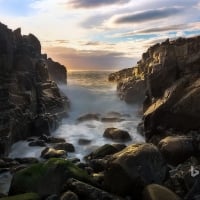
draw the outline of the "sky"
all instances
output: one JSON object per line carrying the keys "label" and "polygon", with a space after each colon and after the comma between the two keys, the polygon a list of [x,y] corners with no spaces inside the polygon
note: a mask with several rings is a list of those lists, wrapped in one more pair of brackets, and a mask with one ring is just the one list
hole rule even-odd
{"label": "sky", "polygon": [[0,0],[0,22],[5,24],[13,30],[21,26],[22,34],[34,33],[41,42],[43,52],[47,53],[49,57],[63,64],[70,70],[117,70],[129,67],[133,67],[141,57],[142,53],[146,51],[148,47],[158,42],[162,42],[168,38],[173,39],[180,37],[191,37],[196,35],[200,35],[200,0],[105,0]]}

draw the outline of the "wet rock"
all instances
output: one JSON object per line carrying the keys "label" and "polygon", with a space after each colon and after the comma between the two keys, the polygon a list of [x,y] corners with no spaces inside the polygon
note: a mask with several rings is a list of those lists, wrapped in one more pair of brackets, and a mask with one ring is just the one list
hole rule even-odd
{"label": "wet rock", "polygon": [[34,164],[39,162],[40,161],[36,158],[32,157],[33,158],[30,157],[28,158],[16,158],[15,160],[21,164]]}
{"label": "wet rock", "polygon": [[127,147],[121,151],[111,156],[109,160],[108,159],[108,164],[107,168],[105,172],[105,185],[107,189],[113,193],[123,195],[127,195],[140,196],[142,191],[145,186],[153,182],[159,184],[163,182],[166,176],[166,172],[167,170],[166,165],[163,158],[161,154],[155,146],[147,143],[148,144],[137,144],[131,145]]}
{"label": "wet rock", "polygon": [[82,122],[91,120],[95,120],[99,121],[100,119],[100,114],[93,113],[90,113],[83,115],[77,118],[78,123],[79,122]]}
{"label": "wet rock", "polygon": [[161,152],[164,157],[169,164],[176,165],[181,163],[188,159],[188,158],[194,154],[193,139],[185,136],[168,136],[159,142],[159,145],[158,145]]}
{"label": "wet rock", "polygon": [[79,145],[87,145],[91,143],[93,141],[86,139],[79,139],[78,142]]}
{"label": "wet rock", "polygon": [[69,191],[65,192],[61,197],[60,200],[79,200],[78,196],[73,192]]}
{"label": "wet rock", "polygon": [[89,163],[90,167],[92,168],[95,173],[101,172],[105,170],[107,166],[107,161],[104,159],[92,159]]}
{"label": "wet rock", "polygon": [[44,163],[41,163],[35,164],[25,169],[19,171],[15,174],[14,175],[11,184],[9,195],[19,194],[27,192],[35,192],[39,194],[43,198],[50,195],[55,194],[59,195],[62,190],[64,183],[70,178],[75,178],[82,181],[89,182],[90,182],[90,178],[85,171],[82,170],[70,162],[66,160],[57,158],[53,158]]}
{"label": "wet rock", "polygon": [[49,138],[48,136],[47,143],[65,143],[66,142],[65,139],[61,138],[58,138],[50,136]]}
{"label": "wet rock", "polygon": [[118,122],[125,121],[125,119],[116,117],[105,117],[101,118],[101,121],[104,122]]}
{"label": "wet rock", "polygon": [[58,150],[51,148],[48,147],[44,149],[41,153],[41,158],[47,159],[52,158],[58,158],[65,157],[67,156],[67,152],[63,150]]}
{"label": "wet rock", "polygon": [[117,128],[107,128],[104,133],[103,136],[110,139],[115,140],[126,141],[131,140],[131,138],[128,132]]}
{"label": "wet rock", "polygon": [[74,192],[80,196],[80,198],[94,200],[100,199],[105,200],[109,199],[110,200],[121,200],[123,199],[119,197],[111,194],[107,192],[90,185],[83,182],[79,181],[75,179],[69,179],[67,182],[67,186],[70,190]]}
{"label": "wet rock", "polygon": [[59,150],[65,150],[67,152],[75,152],[75,148],[73,144],[69,143],[59,143],[55,145],[54,148],[54,149]]}
{"label": "wet rock", "polygon": [[45,147],[46,145],[46,143],[42,140],[35,140],[37,141],[33,141],[29,143],[29,146],[36,146]]}
{"label": "wet rock", "polygon": [[113,146],[109,144],[106,144],[98,148],[84,158],[87,160],[91,160],[94,159],[104,158],[105,156],[113,154],[119,151],[118,149]]}
{"label": "wet rock", "polygon": [[111,145],[114,147],[119,151],[123,150],[123,149],[127,147],[125,146],[127,145],[118,143],[116,145],[116,143]]}
{"label": "wet rock", "polygon": [[151,184],[149,185],[144,189],[143,194],[143,200],[162,200],[160,199],[165,200],[181,200],[181,198],[176,195],[176,194],[167,188],[163,186],[156,184]]}

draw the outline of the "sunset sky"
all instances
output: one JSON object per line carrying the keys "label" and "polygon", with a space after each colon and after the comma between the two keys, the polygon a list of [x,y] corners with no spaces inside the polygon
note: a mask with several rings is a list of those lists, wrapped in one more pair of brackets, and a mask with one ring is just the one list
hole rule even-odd
{"label": "sunset sky", "polygon": [[174,38],[182,36],[188,37],[200,34],[200,0],[0,0],[0,22],[7,24],[9,28],[14,29],[21,27],[23,34],[32,33],[38,37],[42,44],[43,52],[47,52],[49,56],[65,65],[68,69],[79,70],[77,69],[108,70],[119,69],[133,66],[140,58],[142,53],[151,45],[169,38]]}

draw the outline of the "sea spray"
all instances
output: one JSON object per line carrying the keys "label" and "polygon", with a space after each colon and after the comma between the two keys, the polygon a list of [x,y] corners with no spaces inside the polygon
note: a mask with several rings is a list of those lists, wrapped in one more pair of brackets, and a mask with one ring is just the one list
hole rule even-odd
{"label": "sea spray", "polygon": [[[132,141],[128,142],[125,142],[125,144],[140,142],[144,141],[143,137],[137,133],[137,126],[142,117],[138,115],[139,105],[129,105],[120,100],[116,93],[116,85],[107,81],[107,77],[110,72],[104,71],[93,72],[89,71],[74,71],[68,73],[68,84],[59,86],[62,91],[71,101],[71,107],[68,118],[63,119],[61,126],[56,131],[51,134],[54,136],[64,138],[67,142],[71,143],[75,146],[76,152],[67,154],[70,157],[77,157],[81,159],[86,155],[96,148],[106,143],[114,143],[113,141],[103,137],[103,134],[106,128],[113,127],[122,129],[127,131],[131,134]],[[12,157],[38,157],[43,148],[39,147],[29,147],[26,142],[19,142],[13,145],[10,155]],[[123,120],[119,122],[103,122],[100,120],[91,120],[79,123],[76,118],[89,113],[94,113],[99,114],[101,118],[107,117],[109,113],[118,113],[122,116]],[[91,141],[88,145],[79,145],[79,139],[85,139]]]}

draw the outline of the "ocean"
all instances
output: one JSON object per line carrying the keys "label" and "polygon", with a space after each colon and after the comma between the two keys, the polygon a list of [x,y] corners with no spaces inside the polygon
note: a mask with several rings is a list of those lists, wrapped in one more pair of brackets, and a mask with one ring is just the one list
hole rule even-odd
{"label": "ocean", "polygon": [[[141,119],[139,112],[140,109],[138,105],[129,105],[119,99],[117,95],[115,83],[108,82],[109,71],[69,71],[68,76],[67,85],[59,85],[59,87],[64,94],[67,95],[71,102],[71,106],[68,117],[62,120],[60,127],[56,131],[52,132],[52,136],[64,138],[67,142],[72,143],[75,147],[75,153],[69,153],[67,156],[71,158],[76,157],[81,159],[96,148],[104,144],[117,143],[103,137],[104,129],[113,127],[122,129],[127,131],[131,134],[132,141],[124,142],[126,144],[135,143],[144,141],[144,139],[141,135],[137,133],[137,126]],[[19,157],[35,157],[39,158],[40,154],[44,147],[29,147],[27,141],[20,141],[13,145],[9,156],[12,158]],[[112,113],[120,113],[121,116],[124,116],[124,121],[118,122],[105,122],[93,120],[87,121],[80,123],[77,122],[77,118],[87,113],[93,113],[98,114],[102,117],[106,117]],[[79,139],[84,139],[92,141],[86,145],[79,145]]]}

